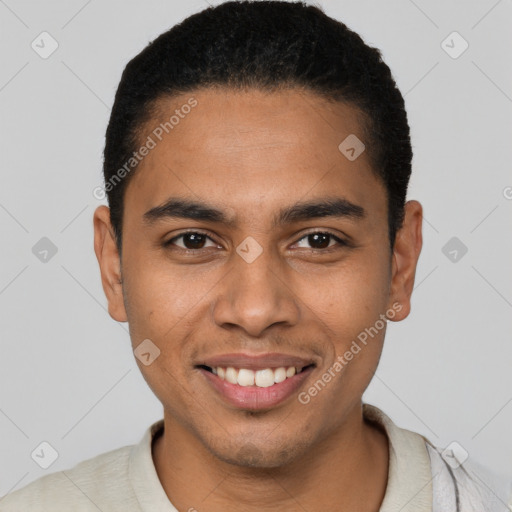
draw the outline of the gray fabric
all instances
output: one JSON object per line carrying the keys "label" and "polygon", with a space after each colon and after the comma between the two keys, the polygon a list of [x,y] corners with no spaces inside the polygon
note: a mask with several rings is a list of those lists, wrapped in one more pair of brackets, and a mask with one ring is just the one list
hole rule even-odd
{"label": "gray fabric", "polygon": [[[169,500],[160,482],[153,462],[151,450],[153,436],[163,427],[163,419],[149,427],[138,445],[122,447],[82,462],[71,469],[47,475],[0,499],[0,512],[178,512]],[[396,426],[388,416],[375,406],[363,403],[363,413],[366,420],[377,422],[384,429],[388,437],[390,453],[386,493],[379,512],[510,512],[512,501],[512,485],[475,463],[464,462],[460,467],[453,469],[444,461],[439,451],[425,438],[419,434]]]}
{"label": "gray fabric", "polygon": [[469,459],[459,466],[454,468],[443,459],[440,450],[427,441],[427,447],[431,463],[433,483],[433,512],[510,512],[512,508],[512,483],[476,462]]}

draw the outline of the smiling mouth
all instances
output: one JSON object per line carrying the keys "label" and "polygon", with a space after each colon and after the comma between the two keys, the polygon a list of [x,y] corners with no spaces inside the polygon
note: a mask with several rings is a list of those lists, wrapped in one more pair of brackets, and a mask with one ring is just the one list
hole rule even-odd
{"label": "smiling mouth", "polygon": [[240,368],[220,366],[212,367],[204,365],[198,365],[197,367],[210,373],[217,376],[220,380],[235,385],[242,387],[263,388],[268,388],[286,381],[303,372],[313,368],[315,364],[310,364],[301,367],[289,366],[282,366],[274,368],[269,367],[258,369]]}

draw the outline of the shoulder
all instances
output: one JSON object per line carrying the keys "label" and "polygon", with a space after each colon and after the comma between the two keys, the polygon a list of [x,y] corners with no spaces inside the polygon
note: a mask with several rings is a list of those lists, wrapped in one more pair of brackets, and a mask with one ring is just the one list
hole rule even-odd
{"label": "shoulder", "polygon": [[129,459],[133,446],[125,446],[84,461],[69,469],[47,475],[10,494],[0,498],[0,512],[23,512],[27,511],[36,512],[50,511],[55,512],[64,511],[80,512],[92,510],[112,510],[107,504],[114,502],[121,506],[124,502],[127,506],[135,499],[130,489],[128,474]]}
{"label": "shoulder", "polygon": [[512,510],[512,482],[508,479],[476,461],[469,458],[465,459],[464,454],[458,454],[447,449],[443,451],[426,440],[427,449],[431,460],[434,505],[434,509],[442,510],[449,505],[462,512],[501,512]]}
{"label": "shoulder", "polygon": [[[428,489],[429,498],[416,492],[415,499],[419,497],[430,502],[429,507],[434,511],[483,512],[512,512],[512,480],[496,473],[470,457],[461,445],[453,443],[445,449],[438,448],[427,438],[419,433],[398,427],[385,413],[376,407],[365,403],[363,411],[366,418],[377,422],[385,428],[390,444],[390,482],[398,482],[396,487],[402,489],[408,486],[412,489]],[[411,503],[411,498],[407,497],[407,503]],[[388,502],[395,504],[389,497]],[[394,489],[389,485],[389,492]],[[397,508],[390,507],[389,511]]]}

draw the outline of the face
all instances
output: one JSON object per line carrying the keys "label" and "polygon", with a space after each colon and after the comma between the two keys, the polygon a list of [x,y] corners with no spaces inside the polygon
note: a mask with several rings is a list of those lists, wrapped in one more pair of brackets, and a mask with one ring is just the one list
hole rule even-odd
{"label": "face", "polygon": [[[99,207],[95,214],[95,247],[112,318],[129,322],[133,350],[144,342],[147,365],[136,359],[147,382],[164,407],[166,425],[219,458],[238,465],[277,467],[299,458],[350,426],[360,413],[361,397],[376,370],[383,345],[387,317],[399,321],[408,314],[415,267],[421,245],[421,207],[415,201],[407,204],[406,219],[392,253],[389,246],[386,189],[371,169],[366,148],[356,159],[350,159],[337,147],[351,134],[367,144],[357,110],[350,105],[329,103],[312,93],[296,90],[268,93],[258,91],[240,92],[218,89],[201,91],[159,102],[162,118],[149,121],[142,142],[150,135],[156,144],[141,161],[125,192],[121,261],[112,236],[107,207]],[[196,102],[160,140],[154,130],[192,97]]]}

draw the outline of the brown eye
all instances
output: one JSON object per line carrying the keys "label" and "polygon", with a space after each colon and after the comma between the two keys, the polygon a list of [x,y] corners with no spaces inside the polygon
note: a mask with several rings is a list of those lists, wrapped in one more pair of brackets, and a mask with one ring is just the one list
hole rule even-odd
{"label": "brown eye", "polygon": [[[342,246],[347,245],[343,240],[336,236],[328,232],[315,232],[307,235],[300,239],[298,243],[300,248],[301,243],[307,242],[307,243],[311,249],[318,250],[325,249],[331,247],[337,243],[331,244],[332,240],[338,243],[337,244]],[[308,248],[303,245],[302,247]]]}
{"label": "brown eye", "polygon": [[196,233],[188,233],[183,236],[183,243],[187,249],[201,249],[204,245],[206,240],[206,236]]}
{"label": "brown eye", "polygon": [[[191,250],[191,251],[203,249],[208,241],[212,242],[212,245],[215,246],[212,240],[206,234],[198,232],[186,232],[171,239],[165,243],[165,246],[170,246],[175,245],[180,248],[186,250]],[[177,242],[181,240],[180,244]]]}
{"label": "brown eye", "polygon": [[316,234],[308,235],[308,241],[313,247],[314,248],[325,248],[329,246],[331,235],[324,233],[314,233]]}

